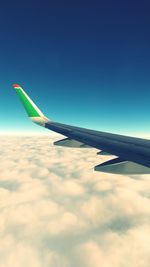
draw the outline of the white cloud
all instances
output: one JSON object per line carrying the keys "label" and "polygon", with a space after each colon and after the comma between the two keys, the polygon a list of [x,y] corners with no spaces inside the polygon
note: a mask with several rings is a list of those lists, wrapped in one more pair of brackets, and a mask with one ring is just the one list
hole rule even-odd
{"label": "white cloud", "polygon": [[95,266],[96,267],[102,266],[107,267],[116,266],[114,267],[126,266],[133,267],[131,266],[142,267],[149,267],[150,259],[150,245],[149,247],[150,225],[144,225],[136,228],[131,229],[125,234],[120,234],[112,232],[103,233],[97,237],[95,241],[90,240],[76,247],[75,252],[79,262],[83,264],[83,266],[91,267]]}
{"label": "white cloud", "polygon": [[84,267],[99,266],[109,267],[110,266],[121,267],[125,266],[144,267],[149,267],[150,257],[150,229],[149,225],[150,217],[150,190],[149,175],[145,176],[130,177],[126,176],[106,174],[93,171],[93,167],[108,158],[96,155],[96,149],[75,149],[56,147],[52,145],[55,137],[50,136],[38,137],[10,137],[1,137],[0,146],[0,212],[1,216],[0,221],[0,266],[5,267],[13,266],[18,267],[30,266],[43,267],[71,267],[80,266]]}

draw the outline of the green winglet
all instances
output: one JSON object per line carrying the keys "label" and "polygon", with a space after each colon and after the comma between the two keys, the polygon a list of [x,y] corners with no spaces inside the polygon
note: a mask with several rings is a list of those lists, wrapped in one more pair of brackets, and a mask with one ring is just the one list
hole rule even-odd
{"label": "green winglet", "polygon": [[29,117],[43,117],[44,115],[34,103],[24,91],[21,87],[21,86],[17,84],[13,84],[13,86],[17,93],[27,113]]}
{"label": "green winglet", "polygon": [[32,121],[33,122],[41,126],[45,127],[45,125],[49,120],[48,118],[44,116],[44,115],[40,110],[30,98],[25,92],[20,85],[16,84],[13,84],[13,86],[17,93],[27,113],[29,117]]}

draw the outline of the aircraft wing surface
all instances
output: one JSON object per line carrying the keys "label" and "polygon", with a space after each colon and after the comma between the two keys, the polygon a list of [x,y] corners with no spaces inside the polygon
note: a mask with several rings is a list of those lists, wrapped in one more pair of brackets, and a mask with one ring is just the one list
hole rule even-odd
{"label": "aircraft wing surface", "polygon": [[103,163],[93,168],[97,171],[107,172],[111,173],[131,175],[134,174],[150,174],[150,140],[132,137],[109,133],[87,129],[69,125],[64,124],[49,120],[40,110],[29,97],[21,87],[20,85],[16,84],[13,85],[28,115],[33,122],[55,132],[59,133],[63,135],[68,138],[60,140],[54,143],[55,145],[78,148],[83,148],[92,147],[100,150],[99,155],[112,155],[117,157]]}

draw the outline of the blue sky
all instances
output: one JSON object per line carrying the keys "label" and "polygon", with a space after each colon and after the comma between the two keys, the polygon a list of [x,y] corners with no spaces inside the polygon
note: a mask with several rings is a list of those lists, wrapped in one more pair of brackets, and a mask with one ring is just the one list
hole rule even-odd
{"label": "blue sky", "polygon": [[150,24],[149,10],[150,6],[148,1],[86,1],[40,1],[21,1],[5,2],[1,4],[0,15],[0,30],[1,34],[0,53],[1,101],[0,110],[1,128],[0,132],[41,132],[45,131],[30,123],[10,84],[19,82],[47,116],[57,121],[92,128],[126,134],[148,134],[150,130],[149,116],[150,112]]}

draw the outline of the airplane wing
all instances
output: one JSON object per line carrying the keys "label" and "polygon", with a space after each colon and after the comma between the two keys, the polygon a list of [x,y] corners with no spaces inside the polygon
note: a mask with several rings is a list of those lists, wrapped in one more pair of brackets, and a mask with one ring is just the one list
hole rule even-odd
{"label": "airplane wing", "polygon": [[68,137],[53,143],[55,145],[79,148],[93,147],[101,151],[96,154],[103,155],[112,155],[117,157],[98,165],[93,168],[97,171],[120,174],[132,175],[137,174],[150,174],[150,140],[143,139],[126,136],[115,134],[92,130],[74,126],[64,124],[49,120],[40,110],[25,92],[18,83],[13,85],[30,119],[35,123],[48,129],[61,134]]}

